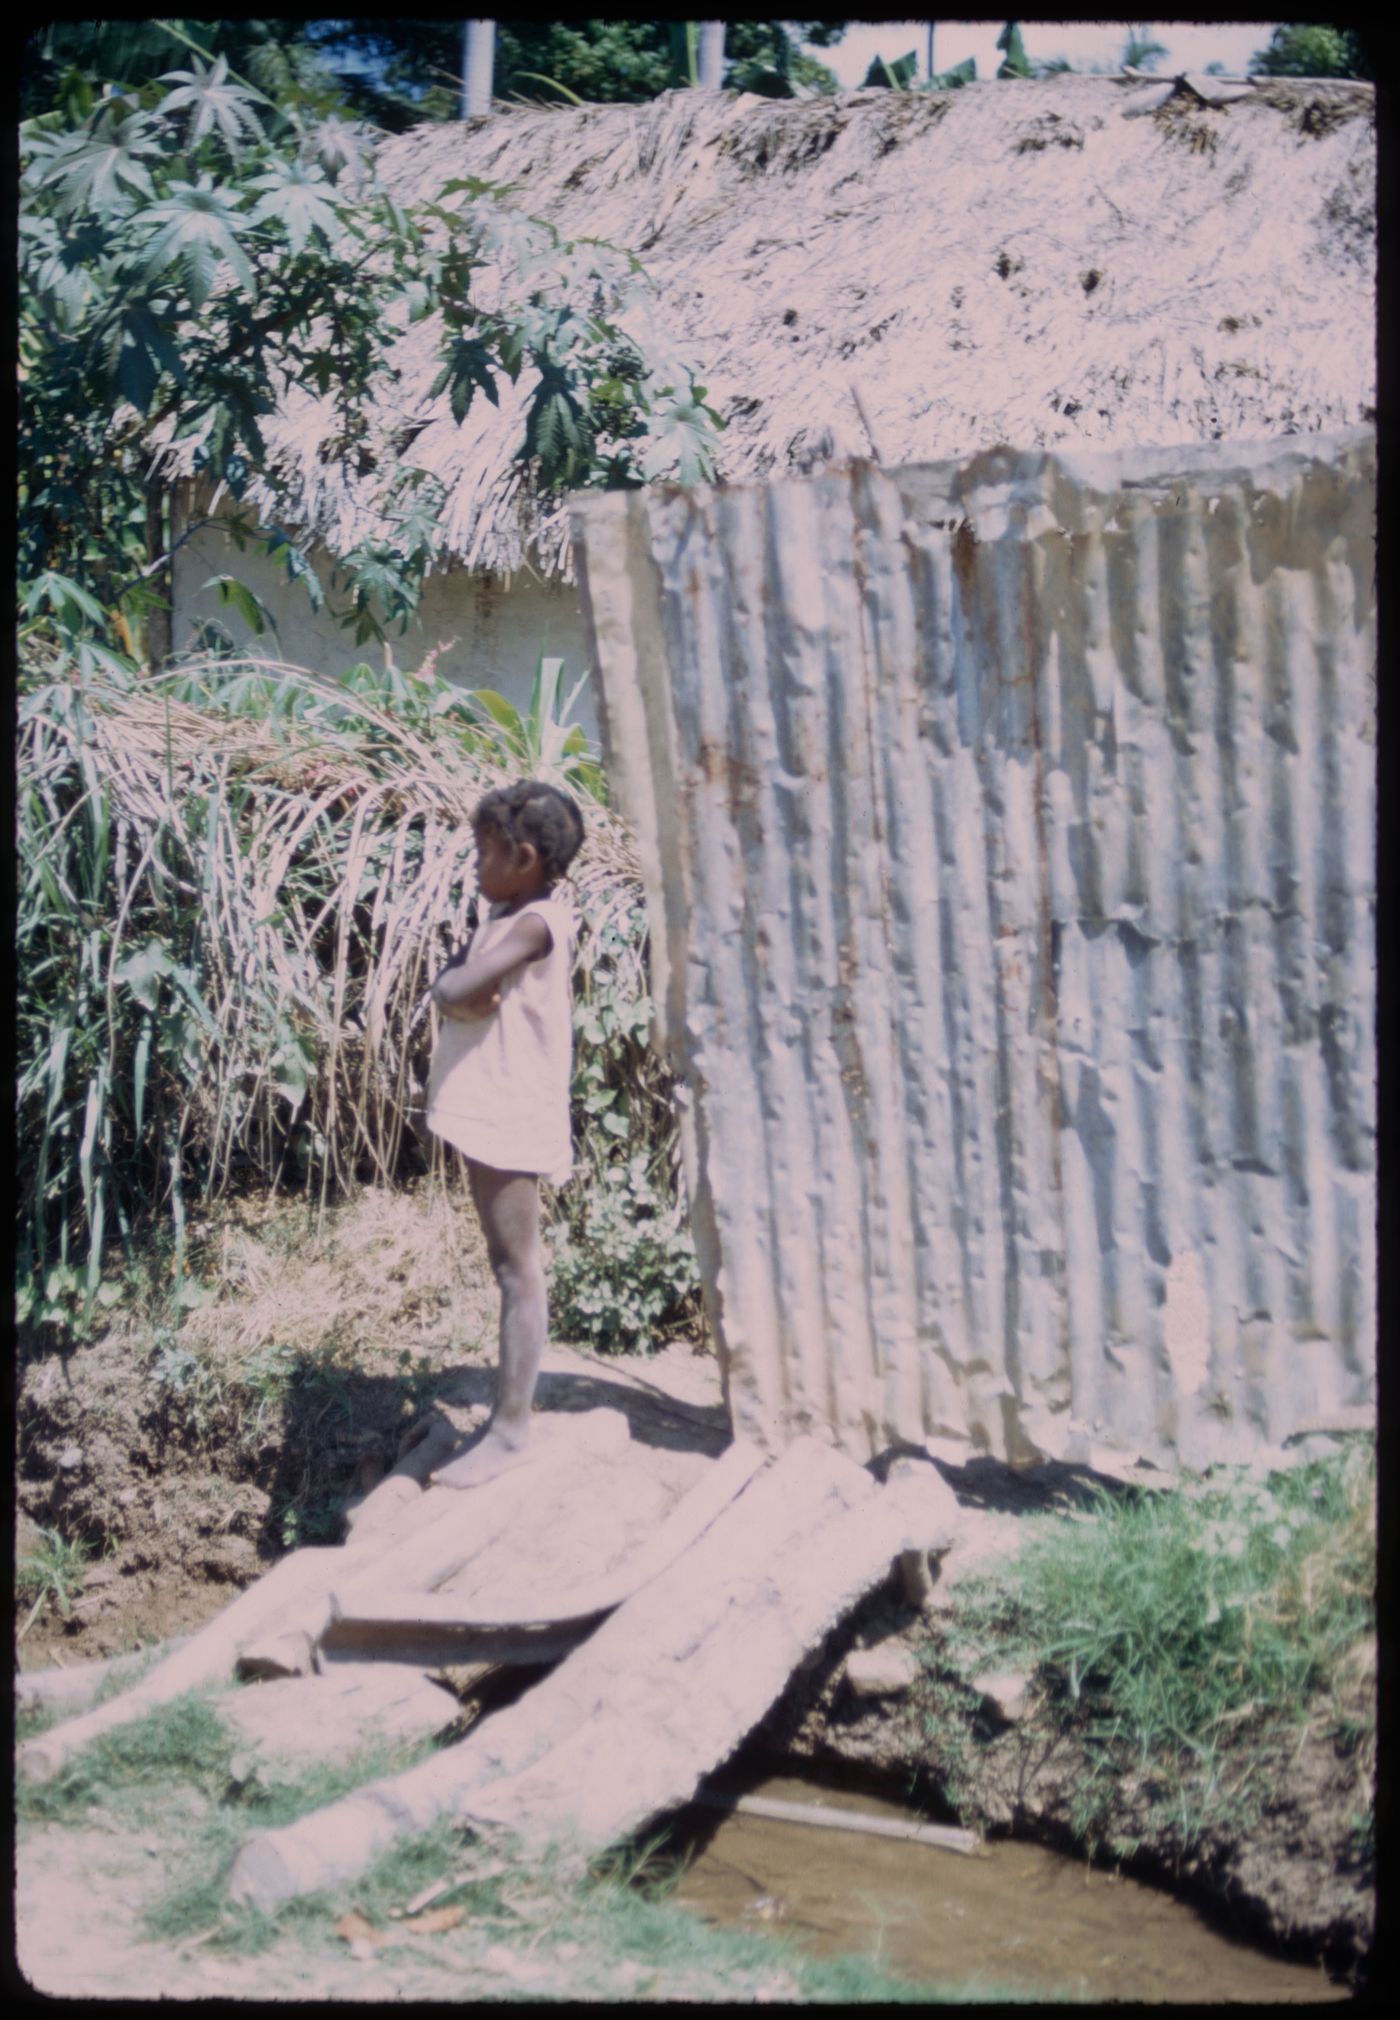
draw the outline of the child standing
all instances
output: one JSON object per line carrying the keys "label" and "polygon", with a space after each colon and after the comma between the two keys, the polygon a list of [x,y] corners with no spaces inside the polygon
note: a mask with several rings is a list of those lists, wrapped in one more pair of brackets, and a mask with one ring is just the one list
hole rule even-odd
{"label": "child standing", "polygon": [[572,1170],[569,1105],[572,1041],[570,990],[573,924],[569,908],[551,895],[583,842],[583,820],[572,798],[552,787],[530,780],[486,794],[473,813],[479,893],[491,904],[488,918],[438,975],[431,992],[442,1019],[429,1070],[427,1127],[463,1153],[501,1300],[497,1385],[493,1415],[482,1438],[432,1476],[438,1485],[479,1486],[520,1460],[528,1438],[531,1406],[547,1335],[546,1291],[539,1223],[539,1177],[560,1185]]}

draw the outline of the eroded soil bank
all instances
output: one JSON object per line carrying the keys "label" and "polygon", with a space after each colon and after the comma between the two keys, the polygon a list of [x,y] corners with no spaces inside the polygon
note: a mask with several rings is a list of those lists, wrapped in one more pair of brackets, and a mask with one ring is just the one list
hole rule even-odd
{"label": "eroded soil bank", "polygon": [[[207,1621],[293,1544],[335,1539],[343,1503],[392,1460],[402,1431],[428,1404],[449,1406],[466,1427],[488,1398],[491,1300],[481,1256],[461,1246],[437,1279],[397,1254],[393,1233],[346,1225],[342,1249],[301,1256],[300,1294],[282,1272],[225,1266],[230,1290],[193,1326],[151,1330],[129,1319],[92,1344],[21,1365],[18,1404],[20,1558],[47,1536],[82,1542],[88,1555],[63,1592],[22,1589],[16,1613],[21,1667],[88,1660],[158,1643]],[[962,1642],[949,1599],[962,1572],[1008,1559],[1026,1515],[1073,1504],[1073,1481],[995,1475],[985,1468],[949,1474],[969,1517],[966,1544],[944,1564],[939,1606],[923,1613],[905,1601],[896,1578],[871,1597],[794,1680],[747,1749],[751,1765],[856,1778],[881,1794],[1004,1837],[1032,1840],[1164,1886],[1193,1901],[1229,1931],[1299,1961],[1322,1963],[1338,1983],[1364,1984],[1373,1937],[1372,1785],[1375,1679],[1363,1660],[1347,1683],[1365,1745],[1342,1748],[1318,1726],[1283,1733],[1242,1721],[1236,1740],[1240,1768],[1269,1793],[1245,1823],[1212,1822],[1193,1844],[1149,1781],[1117,1779],[1107,1806],[1085,1820],[1086,1754],[1053,1705],[1033,1688],[1008,1712],[973,1682],[989,1658]],[[627,1368],[712,1435],[723,1423],[715,1363],[682,1346]],[[909,1681],[881,1696],[857,1696],[845,1673],[850,1651],[882,1644],[909,1651]],[[549,1409],[577,1388],[596,1404],[609,1368],[579,1358],[579,1377],[556,1374],[539,1399]]]}
{"label": "eroded soil bank", "polygon": [[[1168,1889],[1206,1914],[1222,1932],[1266,1945],[1279,1956],[1322,1965],[1333,1979],[1359,1987],[1366,1983],[1374,1933],[1374,1852],[1355,1826],[1359,1811],[1370,1812],[1375,1790],[1358,1784],[1357,1763],[1321,1734],[1242,1733],[1237,1758],[1271,1793],[1244,1826],[1208,1822],[1196,1842],[1183,1849],[1179,1824],[1146,1784],[1120,1779],[1087,1833],[1079,1809],[1089,1770],[1084,1748],[1033,1695],[1019,1718],[1001,1716],[972,1682],[969,1664],[952,1636],[935,1631],[930,1652],[927,1625],[892,1586],[870,1597],[808,1674],[798,1676],[757,1737],[764,1757],[917,1802],[931,1814],[981,1828],[992,1842],[1007,1837],[1037,1842]],[[903,1645],[921,1660],[919,1676],[905,1691],[874,1700],[855,1697],[844,1677],[845,1658],[854,1645]],[[1357,1677],[1358,1713],[1374,1716],[1374,1678]]]}

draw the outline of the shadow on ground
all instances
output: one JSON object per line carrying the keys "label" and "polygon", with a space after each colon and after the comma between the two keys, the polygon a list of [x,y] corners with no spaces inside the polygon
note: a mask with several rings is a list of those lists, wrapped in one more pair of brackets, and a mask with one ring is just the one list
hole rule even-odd
{"label": "shadow on ground", "polygon": [[[541,1375],[536,1393],[536,1410],[545,1413],[575,1413],[602,1408],[616,1409],[626,1417],[633,1440],[659,1448],[716,1455],[732,1441],[728,1414],[723,1404],[705,1405],[679,1402],[635,1375],[617,1376],[584,1363],[579,1373],[547,1368]],[[438,1399],[448,1405],[489,1407],[494,1389],[494,1373],[484,1366],[456,1370],[439,1385]]]}
{"label": "shadow on ground", "polygon": [[1138,1486],[1080,1464],[1051,1460],[1020,1471],[1001,1461],[983,1455],[960,1465],[935,1460],[938,1469],[963,1505],[992,1513],[1037,1514],[1091,1506],[1104,1492],[1119,1499],[1142,1492]]}
{"label": "shadow on ground", "polygon": [[[456,1364],[411,1378],[341,1368],[309,1355],[294,1366],[283,1397],[279,1432],[262,1441],[257,1476],[270,1498],[259,1542],[260,1555],[268,1559],[292,1544],[330,1543],[341,1539],[344,1506],[395,1463],[404,1432],[430,1409],[446,1413],[465,1435],[485,1419],[494,1395],[495,1374],[491,1364]],[[725,1405],[682,1402],[629,1370],[617,1372],[580,1360],[576,1369],[559,1365],[567,1356],[553,1349],[536,1391],[537,1414],[576,1414],[607,1407],[624,1415],[633,1441],[658,1449],[717,1456],[731,1441]]]}

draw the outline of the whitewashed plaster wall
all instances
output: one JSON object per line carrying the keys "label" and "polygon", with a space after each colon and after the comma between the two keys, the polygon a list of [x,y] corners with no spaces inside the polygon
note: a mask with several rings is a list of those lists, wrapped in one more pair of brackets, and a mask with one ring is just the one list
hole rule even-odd
{"label": "whitewashed plaster wall", "polygon": [[[586,630],[577,587],[521,571],[508,581],[454,569],[431,575],[424,586],[418,620],[401,636],[391,631],[389,649],[395,666],[414,669],[439,642],[448,645],[436,664],[443,676],[465,687],[492,687],[522,708],[528,704],[540,654],[563,657],[566,694],[590,661]],[[381,663],[385,648],[373,642],[359,646],[326,610],[314,611],[304,587],[288,579],[285,569],[251,542],[242,553],[216,526],[196,532],[177,552],[173,561],[172,650],[184,655],[196,645],[201,621],[216,621],[239,646],[323,674],[336,675],[358,662]],[[259,598],[276,624],[276,636],[254,637],[233,607],[221,604],[210,578],[233,574]],[[598,738],[595,680],[589,679],[574,713],[588,735]],[[317,551],[316,564],[323,586],[329,582],[330,559]]]}

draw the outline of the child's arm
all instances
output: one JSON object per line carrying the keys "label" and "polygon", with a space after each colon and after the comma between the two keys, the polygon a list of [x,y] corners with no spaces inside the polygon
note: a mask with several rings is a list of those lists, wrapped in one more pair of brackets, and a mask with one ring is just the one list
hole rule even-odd
{"label": "child's arm", "polygon": [[498,1004],[501,984],[517,969],[546,954],[551,946],[550,929],[537,913],[524,913],[494,946],[478,954],[471,953],[446,965],[432,985],[431,995],[439,1010],[448,1017],[469,1018],[489,1016]]}

